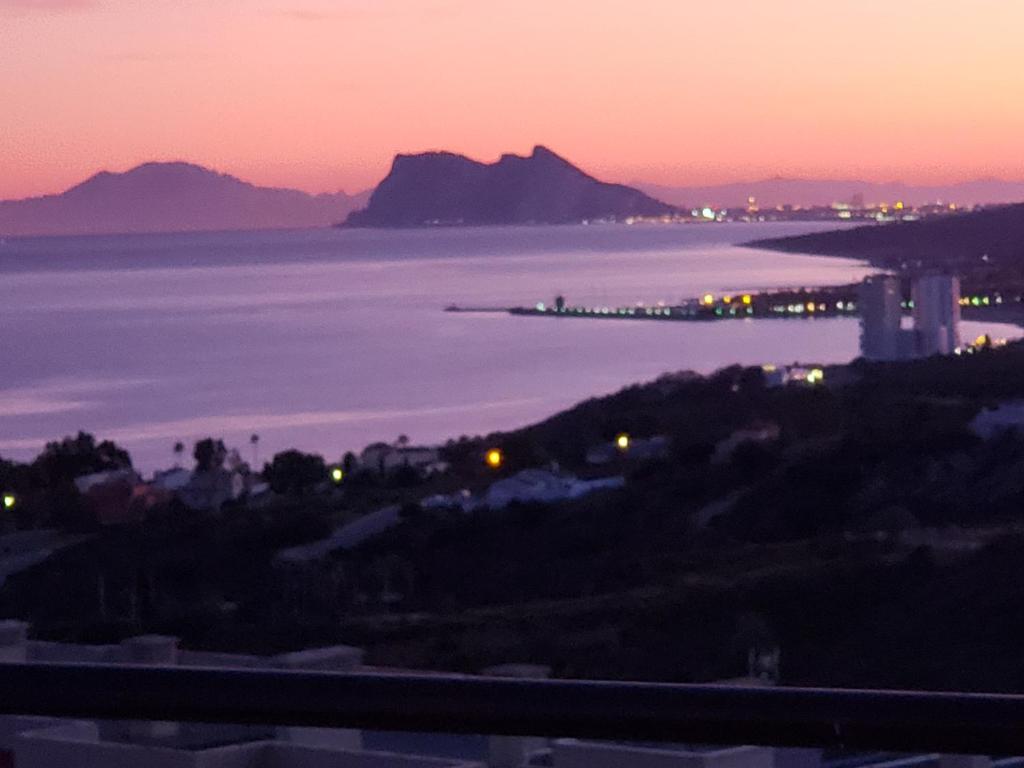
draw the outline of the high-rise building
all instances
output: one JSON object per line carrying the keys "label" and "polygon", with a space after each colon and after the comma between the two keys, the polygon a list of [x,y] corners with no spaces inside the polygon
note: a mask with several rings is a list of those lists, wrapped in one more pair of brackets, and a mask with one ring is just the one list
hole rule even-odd
{"label": "high-rise building", "polygon": [[862,282],[859,292],[859,303],[861,319],[861,334],[860,341],[862,355],[869,360],[894,360],[900,357],[901,292],[898,278],[888,275],[875,275],[867,278]]}
{"label": "high-rise building", "polygon": [[951,354],[960,344],[959,332],[960,310],[960,289],[959,278],[947,275],[928,275],[917,278],[912,284],[913,315],[918,344],[918,355],[929,356],[936,354]]}

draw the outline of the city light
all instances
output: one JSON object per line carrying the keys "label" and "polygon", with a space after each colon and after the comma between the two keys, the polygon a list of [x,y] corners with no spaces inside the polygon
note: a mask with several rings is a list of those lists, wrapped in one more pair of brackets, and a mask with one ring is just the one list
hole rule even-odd
{"label": "city light", "polygon": [[2,501],[4,509],[10,509],[14,507],[16,503],[16,497],[12,494],[3,494]]}
{"label": "city light", "polygon": [[502,451],[496,448],[489,449],[485,456],[485,461],[488,466],[493,469],[499,469],[502,465],[504,461],[504,457]]}
{"label": "city light", "polygon": [[749,294],[744,294],[742,297],[742,303],[745,305],[750,305],[752,302],[752,296]]}
{"label": "city light", "polygon": [[615,440],[616,446],[620,451],[628,451],[630,444],[630,438],[628,434],[622,433],[617,436]]}
{"label": "city light", "polygon": [[703,305],[710,305],[714,303],[714,296],[709,293],[703,296],[702,301]]}
{"label": "city light", "polygon": [[336,484],[340,484],[344,478],[344,473],[341,467],[334,467],[331,471],[331,477],[332,481]]}

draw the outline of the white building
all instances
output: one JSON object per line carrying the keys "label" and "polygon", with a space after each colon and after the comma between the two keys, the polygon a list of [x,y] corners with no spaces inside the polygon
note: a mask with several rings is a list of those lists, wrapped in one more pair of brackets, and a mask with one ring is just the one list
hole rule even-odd
{"label": "white building", "polygon": [[913,306],[914,327],[917,337],[918,355],[924,356],[952,354],[955,349],[960,346],[959,328],[960,316],[960,288],[959,277],[943,275],[926,275],[914,280],[911,287]]}
{"label": "white building", "polygon": [[419,446],[394,446],[384,443],[375,443],[366,447],[360,455],[359,462],[360,467],[374,472],[387,473],[403,467],[409,467],[428,474],[444,471],[448,465],[441,461],[439,449],[435,447]]}
{"label": "white building", "polygon": [[491,509],[501,509],[514,502],[528,503],[530,502],[553,503],[578,498],[598,490],[620,488],[624,487],[625,481],[622,476],[585,480],[540,469],[526,469],[510,477],[497,481],[490,486],[482,498],[482,505]]}
{"label": "white building", "polygon": [[860,308],[860,347],[862,355],[869,360],[894,360],[900,357],[900,336],[902,312],[900,284],[898,278],[888,275],[874,275],[864,279],[859,290],[858,304]]}

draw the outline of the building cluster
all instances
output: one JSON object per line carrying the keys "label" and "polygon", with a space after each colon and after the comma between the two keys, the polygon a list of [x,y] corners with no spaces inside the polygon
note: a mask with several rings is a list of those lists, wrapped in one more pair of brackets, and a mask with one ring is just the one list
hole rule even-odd
{"label": "building cluster", "polygon": [[[947,275],[924,275],[911,279],[911,299],[905,302],[900,279],[891,275],[875,275],[865,279],[861,285],[859,300],[861,323],[860,345],[862,354],[866,359],[880,361],[909,359],[954,353],[960,346],[959,330],[961,301],[959,278]],[[903,327],[904,308],[912,311],[912,327]]]}
{"label": "building cluster", "polygon": [[[658,216],[635,216],[624,219],[625,224],[660,223],[695,223],[809,221],[869,222],[885,223],[900,221],[910,222],[929,217],[946,215],[978,209],[978,206],[961,207],[951,203],[935,202],[915,206],[902,201],[888,202],[865,202],[863,195],[854,195],[849,201],[835,201],[829,205],[778,204],[766,206],[760,205],[755,197],[748,197],[746,205],[727,206],[713,203],[683,209],[674,214],[666,214]],[[582,222],[588,224],[608,223],[613,220],[592,220]]]}

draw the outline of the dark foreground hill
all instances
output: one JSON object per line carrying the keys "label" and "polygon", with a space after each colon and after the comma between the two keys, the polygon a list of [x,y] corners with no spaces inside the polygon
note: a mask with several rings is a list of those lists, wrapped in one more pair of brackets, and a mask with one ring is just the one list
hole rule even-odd
{"label": "dark foreground hill", "polygon": [[0,236],[203,231],[329,226],[365,201],[365,195],[350,196],[343,193],[312,195],[297,190],[260,187],[197,165],[175,162],[144,164],[123,173],[101,172],[62,193],[20,200],[0,201]]}
{"label": "dark foreground hill", "polygon": [[995,266],[1014,267],[1024,264],[1024,203],[991,208],[979,211],[917,221],[859,227],[851,229],[756,241],[748,245],[775,250],[862,258],[884,266],[906,265],[953,269],[964,273],[983,264]]}
{"label": "dark foreground hill", "polygon": [[577,223],[585,220],[626,218],[632,216],[658,216],[675,212],[675,208],[630,187],[598,181],[548,149],[538,145],[528,157],[507,154],[494,164],[484,164],[454,153],[440,152],[396,156],[390,172],[373,193],[366,209],[352,213],[345,222],[345,226],[364,227],[411,227],[433,225],[476,225]]}

